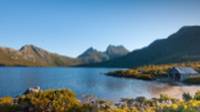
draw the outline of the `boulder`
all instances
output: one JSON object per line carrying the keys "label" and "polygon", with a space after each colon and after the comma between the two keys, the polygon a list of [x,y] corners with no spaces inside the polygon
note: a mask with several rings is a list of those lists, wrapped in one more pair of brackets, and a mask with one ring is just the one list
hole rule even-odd
{"label": "boulder", "polygon": [[33,93],[37,93],[41,91],[41,88],[38,86],[34,87],[32,87],[27,89],[24,93],[25,94]]}

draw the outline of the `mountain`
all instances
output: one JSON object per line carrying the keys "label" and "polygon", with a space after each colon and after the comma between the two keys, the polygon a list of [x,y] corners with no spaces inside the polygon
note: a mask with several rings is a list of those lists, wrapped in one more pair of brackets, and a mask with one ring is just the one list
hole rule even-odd
{"label": "mountain", "polygon": [[106,54],[108,55],[109,59],[112,59],[127,55],[129,52],[124,46],[120,45],[119,46],[109,45],[106,50],[105,53]]}
{"label": "mountain", "polygon": [[185,26],[175,33],[169,36],[168,38],[164,39],[160,39],[155,41],[148,46],[138,50],[136,50],[132,52],[125,56],[104,62],[101,63],[88,65],[88,66],[92,66],[111,67],[134,67],[151,64],[157,64],[172,63],[189,61],[193,61],[200,60],[200,26]]}
{"label": "mountain", "polygon": [[12,49],[8,48],[0,48],[0,65],[11,66],[68,66],[80,64],[80,61],[76,59],[64,56],[49,52],[45,50],[35,46],[31,45],[25,45],[19,50]]}
{"label": "mountain", "polygon": [[81,61],[85,64],[97,63],[106,61],[112,59],[120,57],[128,54],[129,51],[124,47],[123,46],[119,46],[109,45],[106,50],[107,51],[102,52],[97,50],[93,48],[92,47],[88,49],[83,53],[79,56],[78,55],[78,59],[83,60]]}
{"label": "mountain", "polygon": [[87,49],[85,52],[76,58],[72,58],[49,52],[33,45],[24,45],[21,49],[17,50],[9,48],[0,47],[0,65],[3,66],[61,66],[65,66],[80,65],[87,64],[83,66],[98,67],[134,67],[152,64],[163,64],[183,62],[194,61],[200,60],[200,26],[185,26],[180,29],[175,33],[171,35],[165,39],[160,39],[155,41],[148,46],[134,51],[129,53],[127,49],[122,46],[117,46],[109,45],[106,50],[107,51],[102,52],[92,48]]}
{"label": "mountain", "polygon": [[19,50],[12,49],[10,48],[0,47],[0,66],[74,66],[88,64],[101,62],[106,61],[113,58],[125,55],[127,51],[123,46],[114,46],[110,45],[105,52],[102,52],[97,50],[93,48],[92,47],[88,49],[82,54],[77,58],[73,58],[61,55],[54,53],[52,53],[48,51],[33,45],[24,45],[26,46],[22,46]]}
{"label": "mountain", "polygon": [[96,63],[105,61],[109,59],[109,57],[105,54],[102,52],[98,51],[95,49],[91,47],[92,48],[87,49],[84,53],[79,56],[78,55],[78,59],[82,60],[84,64]]}
{"label": "mountain", "polygon": [[1,47],[0,50],[0,64],[1,66],[8,65],[28,65],[30,63],[31,65],[31,62],[26,61],[22,59],[22,57],[18,52],[17,50],[9,48],[5,48]]}

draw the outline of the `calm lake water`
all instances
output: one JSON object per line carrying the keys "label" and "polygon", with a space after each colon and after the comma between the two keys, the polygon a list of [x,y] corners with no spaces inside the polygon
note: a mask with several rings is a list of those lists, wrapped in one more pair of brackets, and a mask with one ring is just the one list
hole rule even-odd
{"label": "calm lake water", "polygon": [[88,68],[34,68],[12,67],[2,67],[0,70],[0,97],[5,96],[12,96],[14,97],[23,93],[26,89],[30,87],[39,86],[43,89],[62,88],[68,88],[76,92],[77,96],[80,98],[86,95],[94,95],[99,98],[103,98],[113,100],[118,100],[121,98],[144,96],[149,98],[152,97],[158,97],[160,93],[167,94],[174,97],[180,98],[183,92],[190,92],[192,95],[195,91],[200,90],[200,86],[173,86],[157,82],[144,81],[140,80],[131,79],[117,78],[103,75],[104,73],[118,69]]}

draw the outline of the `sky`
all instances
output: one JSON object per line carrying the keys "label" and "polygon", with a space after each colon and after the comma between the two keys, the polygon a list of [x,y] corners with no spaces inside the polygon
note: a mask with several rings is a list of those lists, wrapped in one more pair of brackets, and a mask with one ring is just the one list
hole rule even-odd
{"label": "sky", "polygon": [[93,47],[101,51],[105,50],[108,45],[123,45],[131,51],[148,45],[155,40],[158,39],[166,38],[170,35],[175,32],[183,26],[200,25],[200,0],[0,0],[0,46],[18,49],[22,46],[28,44],[32,44],[45,49],[49,51],[73,57],[77,56],[88,48]]}

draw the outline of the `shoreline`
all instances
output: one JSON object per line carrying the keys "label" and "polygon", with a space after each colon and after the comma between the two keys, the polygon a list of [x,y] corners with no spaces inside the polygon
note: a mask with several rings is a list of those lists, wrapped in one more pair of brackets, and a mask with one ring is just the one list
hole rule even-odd
{"label": "shoreline", "polygon": [[150,109],[151,111],[152,112],[159,112],[178,111],[182,110],[182,111],[186,112],[190,110],[190,109],[197,110],[197,112],[200,108],[200,91],[198,91],[193,95],[186,93],[183,94],[183,98],[182,100],[170,97],[171,96],[160,94],[160,98],[152,98],[148,99],[142,96],[141,97],[131,98],[121,98],[119,102],[114,102],[110,100],[102,99],[100,99],[94,96],[86,96],[85,99],[81,100],[77,99],[77,98],[73,91],[69,90],[70,89],[43,90],[38,87],[34,87],[36,88],[30,88],[23,94],[15,98],[7,96],[7,97],[0,98],[0,111],[7,112],[19,111],[34,112],[40,112],[49,110],[48,112],[56,111],[57,112],[112,112],[141,112],[141,111],[145,112],[149,112]]}

